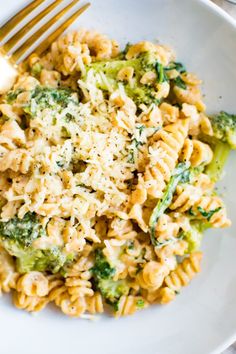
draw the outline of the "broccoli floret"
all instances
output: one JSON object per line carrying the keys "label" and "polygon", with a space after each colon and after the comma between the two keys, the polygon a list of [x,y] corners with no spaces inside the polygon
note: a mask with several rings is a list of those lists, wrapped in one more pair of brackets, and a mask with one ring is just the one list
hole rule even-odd
{"label": "broccoli floret", "polygon": [[2,244],[7,251],[13,256],[16,257],[16,266],[19,273],[25,273],[31,271],[48,271],[54,273],[59,272],[66,264],[72,260],[72,255],[67,256],[63,254],[61,250],[57,247],[52,247],[49,249],[44,250],[36,249],[32,247],[25,248],[13,241],[5,240]]}
{"label": "broccoli floret", "polygon": [[190,175],[189,164],[185,163],[179,163],[174,172],[167,186],[163,196],[158,202],[152,213],[149,221],[150,233],[151,243],[152,241],[153,246],[159,246],[159,243],[155,236],[156,230],[156,226],[160,217],[164,214],[165,210],[168,208],[171,203],[173,196],[174,193],[178,184],[181,183],[185,183],[189,181]]}
{"label": "broccoli floret", "polygon": [[236,115],[226,113],[222,111],[218,114],[210,117],[211,124],[213,129],[213,137],[205,134],[200,134],[199,138],[209,144],[210,144],[213,150],[213,158],[210,164],[206,168],[205,172],[209,175],[213,182],[217,182],[222,176],[223,170],[228,157],[229,153],[231,149],[236,149]]}
{"label": "broccoli floret", "polygon": [[38,110],[42,111],[47,108],[54,109],[59,111],[68,106],[68,104],[72,102],[76,104],[78,103],[73,96],[71,90],[67,89],[61,89],[47,88],[38,86],[33,90],[31,92],[31,98],[28,106],[24,107],[25,112],[33,116],[37,113]]}
{"label": "broccoli floret", "polygon": [[35,213],[28,212],[22,219],[16,217],[6,222],[0,222],[0,236],[2,240],[9,240],[17,243],[24,247],[30,246],[34,240],[41,236],[45,235],[45,231],[42,226],[39,222]]}
{"label": "broccoli floret", "polygon": [[100,290],[102,295],[105,299],[107,303],[111,305],[116,306],[117,303],[122,295],[128,295],[129,291],[129,286],[126,280],[121,279],[123,280],[114,281],[111,279],[103,279],[99,281],[97,286],[99,290]]}
{"label": "broccoli floret", "polygon": [[[181,63],[172,62],[165,68],[157,59],[155,53],[149,51],[142,53],[137,57],[132,59],[118,58],[106,61],[95,62],[86,67],[86,73],[83,78],[85,80],[90,69],[93,69],[96,79],[96,83],[97,87],[105,91],[109,91],[110,88],[117,89],[119,81],[117,76],[120,70],[124,68],[130,67],[135,71],[130,82],[123,80],[123,84],[127,95],[132,98],[137,105],[143,103],[149,105],[152,103],[159,104],[160,100],[157,96],[157,84],[169,81],[168,75],[168,71],[175,69],[180,74],[186,71],[184,67]],[[146,72],[153,72],[155,75],[153,81],[147,84],[143,84],[140,80]],[[178,76],[174,81],[175,85],[186,88],[184,81]]]}
{"label": "broccoli floret", "polygon": [[191,253],[199,249],[200,247],[204,231],[211,227],[210,223],[200,220],[192,220],[190,223],[191,227],[189,231],[185,232],[184,233],[184,237],[182,238],[188,242],[188,246],[187,253]]}
{"label": "broccoli floret", "polygon": [[115,273],[115,268],[111,267],[111,266],[104,255],[101,249],[97,249],[95,253],[95,264],[93,268],[92,267],[93,275],[98,279],[108,279],[112,277]]}
{"label": "broccoli floret", "polygon": [[227,113],[228,112],[221,111],[220,113],[214,116],[210,117],[210,120],[212,125],[214,136],[214,138],[220,141],[229,145],[231,149],[236,149],[236,115]]}
{"label": "broccoli floret", "polygon": [[[132,98],[136,103],[138,105],[142,103],[148,104],[154,103],[158,104],[160,100],[156,98],[157,89],[156,88],[156,84],[167,80],[163,66],[156,59],[154,54],[150,52],[146,52],[141,54],[136,58],[128,60],[122,59],[116,59],[105,61],[96,62],[91,64],[86,67],[86,73],[83,78],[85,79],[90,69],[93,69],[95,75],[100,75],[96,82],[97,87],[107,92],[111,86],[114,91],[118,86],[119,81],[116,77],[121,69],[129,67],[133,68],[134,72],[132,80],[131,79],[132,83],[127,82],[124,80],[123,82],[125,90],[128,96]],[[145,73],[151,71],[156,74],[156,78],[155,82],[148,84],[142,84],[140,81],[142,77]]]}
{"label": "broccoli floret", "polygon": [[59,272],[62,268],[73,260],[73,254],[65,255],[59,247],[52,247],[48,249],[43,250],[34,248],[32,246],[25,248],[18,243],[11,240],[3,240],[1,243],[4,248],[8,251],[10,255],[16,257],[16,265],[18,273],[23,273],[31,271],[46,271],[54,273]]}
{"label": "broccoli floret", "polygon": [[214,145],[212,146],[213,150],[213,158],[209,165],[208,164],[205,171],[210,178],[213,182],[216,182],[221,179],[224,169],[225,164],[226,162],[231,148],[230,147],[227,143],[218,142],[214,147]]}
{"label": "broccoli floret", "polygon": [[187,253],[191,253],[199,249],[202,239],[203,235],[197,228],[193,227],[189,230],[189,231],[185,233],[185,235],[184,239],[188,242],[188,246]]}
{"label": "broccoli floret", "polygon": [[132,98],[133,100],[138,106],[143,103],[147,105],[151,105],[152,103],[157,104],[161,103],[160,102],[160,100],[155,97],[155,91],[152,86],[145,85],[141,85],[141,87],[138,87],[132,88],[127,84],[126,86],[125,84],[125,89],[128,96]]}
{"label": "broccoli floret", "polygon": [[101,293],[107,303],[113,306],[114,309],[117,310],[117,305],[119,300],[122,295],[128,295],[129,291],[129,285],[127,280],[123,280],[113,281],[113,277],[115,273],[115,268],[110,265],[103,253],[101,249],[97,249],[95,253],[95,263],[92,270],[95,286]]}
{"label": "broccoli floret", "polygon": [[46,234],[45,230],[40,223],[35,213],[28,213],[21,219],[16,217],[6,222],[0,222],[0,241],[2,245],[12,256],[16,257],[16,262],[17,270],[21,273],[23,273],[35,270],[40,271],[58,272],[67,262],[71,261],[72,257],[71,255],[64,255],[62,251],[57,247],[53,247],[44,250],[33,248],[33,241],[40,237],[45,236]]}

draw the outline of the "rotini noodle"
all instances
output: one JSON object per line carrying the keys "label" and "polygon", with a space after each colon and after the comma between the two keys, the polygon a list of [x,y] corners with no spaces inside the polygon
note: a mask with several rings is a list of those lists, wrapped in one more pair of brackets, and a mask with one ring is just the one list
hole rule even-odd
{"label": "rotini noodle", "polygon": [[162,194],[166,184],[169,180],[172,172],[176,165],[178,159],[178,155],[182,148],[186,137],[188,133],[188,128],[189,120],[182,120],[175,123],[171,124],[164,127],[164,129],[157,133],[153,136],[154,142],[151,147],[151,163],[148,165],[144,174],[144,180],[147,187],[147,191],[149,195],[156,198],[160,198]]}
{"label": "rotini noodle", "polygon": [[183,148],[180,154],[180,160],[186,162],[186,161],[190,161],[191,165],[194,167],[201,166],[199,165],[205,164],[205,165],[210,163],[213,157],[213,153],[209,145],[206,144],[198,140],[192,139],[194,140],[188,139],[186,139],[184,143]]}
{"label": "rotini noodle", "polygon": [[28,296],[35,296],[42,297],[47,295],[49,291],[48,284],[48,279],[40,272],[33,271],[25,274],[19,278],[17,282],[16,289],[18,292],[22,292],[24,294]]}
{"label": "rotini noodle", "polygon": [[116,317],[131,315],[135,313],[140,307],[139,303],[141,302],[142,304],[141,308],[147,307],[148,305],[148,303],[141,297],[137,296],[133,296],[129,295],[130,296],[122,296],[119,301],[117,313],[116,311]]}
{"label": "rotini noodle", "polygon": [[48,303],[49,302],[47,297],[31,296],[29,296],[21,292],[15,291],[13,294],[13,302],[15,306],[19,309],[23,309],[29,312],[37,312],[42,310]]}
{"label": "rotini noodle", "polygon": [[192,253],[189,257],[184,259],[182,263],[179,264],[175,270],[174,270],[165,278],[164,283],[167,287],[175,291],[180,291],[181,287],[188,285],[189,283],[198,272],[200,272],[200,264],[202,257],[202,253],[200,252],[194,252],[196,253]]}

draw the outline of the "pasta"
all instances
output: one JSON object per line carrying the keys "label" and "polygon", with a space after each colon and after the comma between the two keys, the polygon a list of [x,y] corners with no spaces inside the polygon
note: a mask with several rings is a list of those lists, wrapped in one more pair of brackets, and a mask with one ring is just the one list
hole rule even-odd
{"label": "pasta", "polygon": [[101,294],[99,292],[95,292],[93,296],[90,296],[84,299],[86,299],[86,311],[91,314],[103,313],[104,312],[103,301]]}
{"label": "pasta", "polygon": [[30,296],[36,296],[41,297],[47,295],[49,291],[48,286],[48,279],[40,272],[33,271],[25,274],[19,278],[17,282],[16,289],[19,292],[23,292],[25,295]]}
{"label": "pasta", "polygon": [[6,292],[10,292],[11,290],[16,288],[16,283],[19,276],[19,275],[16,271],[14,263],[12,257],[2,248],[0,248],[0,290]]}
{"label": "pasta", "polygon": [[37,312],[42,310],[48,303],[48,298],[44,297],[32,296],[28,296],[25,294],[21,292],[15,291],[13,294],[13,302],[15,306],[19,309],[23,309],[29,312]]}
{"label": "pasta", "polygon": [[150,156],[151,163],[147,168],[144,174],[144,179],[145,183],[148,187],[146,192],[151,196],[156,198],[160,198],[167,182],[170,180],[171,174],[176,165],[178,158],[179,153],[184,143],[184,139],[186,138],[188,130],[188,120],[181,120],[176,123],[169,125],[165,126],[164,129],[159,132],[152,138],[156,140],[151,146],[150,151],[151,158]]}
{"label": "pasta", "polygon": [[119,302],[118,309],[116,312],[116,317],[127,315],[131,315],[135,313],[138,309],[143,308],[148,306],[147,302],[141,297],[129,295],[130,296],[122,296]]}
{"label": "pasta", "polygon": [[153,302],[158,302],[162,304],[168,303],[174,299],[179,292],[182,287],[188,285],[188,284],[196,274],[196,273],[200,272],[200,264],[202,257],[202,252],[193,252],[189,257],[184,259],[182,263],[181,263],[165,277],[160,288],[156,291],[149,290],[146,295],[147,300],[152,303]]}
{"label": "pasta", "polygon": [[180,160],[183,161],[190,161],[191,164],[194,168],[203,164],[208,164],[212,161],[213,153],[209,145],[206,144],[194,139],[186,139],[184,143],[184,145],[180,155]]}
{"label": "pasta", "polygon": [[182,286],[186,286],[192,279],[195,275],[197,273],[200,271],[200,263],[202,256],[201,252],[195,252],[190,255],[189,258],[184,259],[184,261],[173,271],[165,278],[164,283],[167,287],[177,292],[181,289]]}
{"label": "pasta", "polygon": [[166,46],[145,41],[129,45],[121,52],[116,41],[94,31],[81,30],[68,33],[56,40],[43,56],[31,55],[21,70],[13,89],[0,97],[0,291],[12,292],[14,305],[29,312],[40,311],[49,303],[53,303],[65,314],[72,317],[91,318],[95,315],[103,313],[107,304],[116,317],[129,315],[153,303],[166,304],[173,300],[183,287],[187,285],[199,271],[202,254],[199,249],[204,229],[226,227],[230,225],[225,206],[214,187],[219,172],[215,173],[218,147],[227,146],[226,137],[216,133],[212,118],[207,116],[200,88],[201,82],[194,74],[187,72],[183,65],[176,61],[174,51]]}

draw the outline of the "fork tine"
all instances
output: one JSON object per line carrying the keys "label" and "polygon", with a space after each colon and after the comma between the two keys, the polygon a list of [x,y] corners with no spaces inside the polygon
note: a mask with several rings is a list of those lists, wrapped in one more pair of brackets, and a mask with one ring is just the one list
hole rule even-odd
{"label": "fork tine", "polygon": [[34,52],[38,55],[41,55],[57,38],[74,22],[78,16],[80,16],[90,5],[90,3],[87,3],[77,11],[70,17],[55,31],[50,35],[38,46]]}
{"label": "fork tine", "polygon": [[51,19],[45,24],[35,33],[29,38],[28,37],[27,41],[14,52],[11,57],[15,62],[19,60],[21,57],[45,32],[53,25],[75,5],[79,0],[73,0],[71,3],[64,8]]}
{"label": "fork tine", "polygon": [[9,20],[1,27],[0,28],[0,41],[2,41],[18,24],[35,9],[46,0],[35,0],[29,4],[25,7],[19,12],[15,15]]}
{"label": "fork tine", "polygon": [[64,0],[56,0],[52,3],[35,17],[28,23],[18,32],[5,43],[3,47],[6,53],[10,51],[27,33],[30,30],[42,19],[54,9],[57,5],[63,1]]}

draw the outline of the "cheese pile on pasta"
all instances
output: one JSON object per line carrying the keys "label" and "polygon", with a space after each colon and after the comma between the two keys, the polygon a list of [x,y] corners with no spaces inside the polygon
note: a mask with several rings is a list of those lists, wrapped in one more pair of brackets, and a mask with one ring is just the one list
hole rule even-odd
{"label": "cheese pile on pasta", "polygon": [[69,33],[58,39],[41,58],[33,54],[21,69],[18,79],[13,89],[1,98],[0,137],[0,287],[3,292],[13,291],[13,302],[19,308],[29,311],[39,311],[52,301],[68,316],[84,317],[103,312],[104,303],[108,303],[116,316],[130,314],[153,303],[167,303],[175,298],[183,286],[187,285],[199,270],[202,256],[199,248],[203,231],[210,227],[217,228],[230,226],[223,203],[214,190],[216,177],[211,168],[215,158],[214,131],[211,120],[206,114],[200,88],[201,81],[193,74],[187,72],[184,66],[176,61],[174,52],[166,46],[144,41],[126,47],[124,51],[120,51],[116,42],[96,32],[82,31]]}

